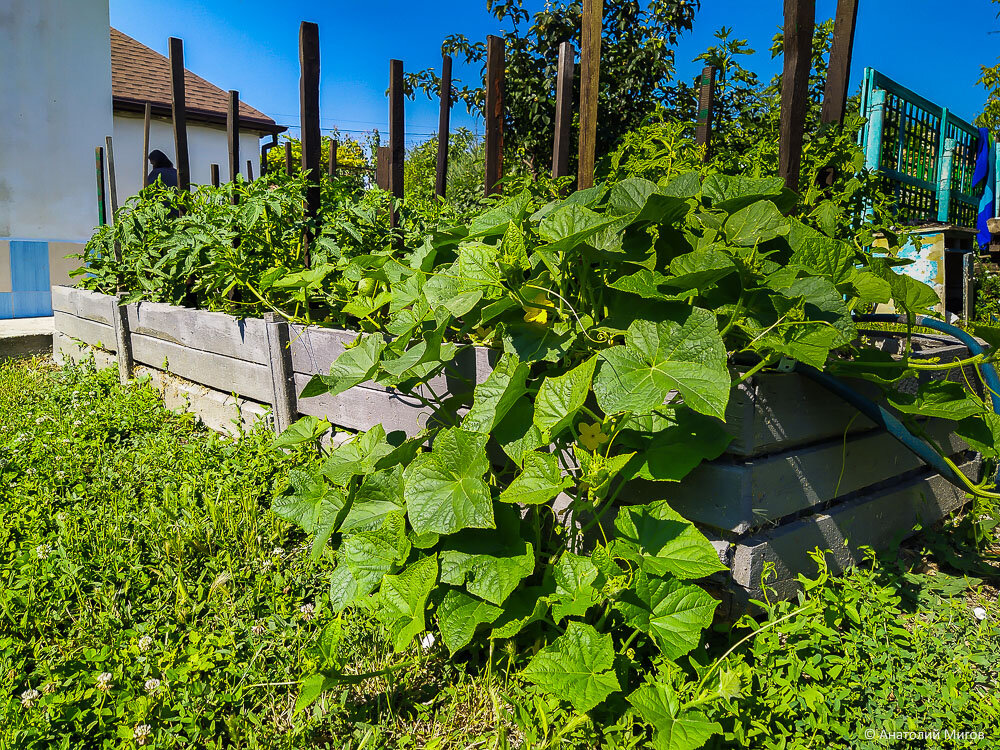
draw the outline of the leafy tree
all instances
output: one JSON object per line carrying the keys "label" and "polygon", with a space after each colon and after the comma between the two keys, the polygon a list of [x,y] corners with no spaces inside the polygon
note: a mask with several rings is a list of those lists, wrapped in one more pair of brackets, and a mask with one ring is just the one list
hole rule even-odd
{"label": "leafy tree", "polygon": [[[362,183],[364,174],[372,168],[372,160],[366,155],[364,147],[354,139],[346,137],[335,131],[331,136],[322,136],[321,143],[320,171],[325,175],[328,170],[330,140],[338,139],[337,166],[342,172],[341,176],[355,176],[359,187]],[[276,147],[269,149],[267,153],[267,173],[285,172],[285,157],[284,142],[292,143],[292,160],[293,174],[297,174],[301,169],[302,148],[300,139],[285,135]]]}
{"label": "leafy tree", "polygon": [[[608,153],[625,134],[641,125],[660,106],[673,107],[678,93],[672,83],[674,75],[674,48],[679,33],[690,29],[700,0],[606,0],[604,8],[597,150],[598,157]],[[533,176],[550,171],[555,107],[555,87],[559,44],[568,40],[579,46],[582,10],[580,0],[547,3],[544,9],[532,15],[523,6],[523,0],[487,0],[488,10],[510,30],[506,37],[505,138],[509,171],[523,169]],[[480,63],[485,74],[486,46],[460,35],[448,36],[441,47],[444,53],[463,58],[468,63]],[[455,101],[463,101],[470,112],[483,112],[484,90],[479,82],[469,87],[453,79]],[[419,88],[432,98],[440,94],[440,79],[432,68],[407,76],[409,93]],[[579,98],[579,75],[574,83],[574,97]]]}

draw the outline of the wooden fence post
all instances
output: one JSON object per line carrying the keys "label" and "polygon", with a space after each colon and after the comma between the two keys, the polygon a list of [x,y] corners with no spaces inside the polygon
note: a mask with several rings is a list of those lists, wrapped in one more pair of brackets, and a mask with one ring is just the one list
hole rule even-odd
{"label": "wooden fence post", "polygon": [[329,143],[328,166],[328,177],[333,180],[337,175],[337,165],[339,145],[338,141],[335,139],[331,139]]}
{"label": "wooden fence post", "polygon": [[272,384],[272,398],[275,432],[279,434],[290,426],[295,420],[295,408],[296,398],[289,344],[289,331],[288,324],[274,313],[264,313],[264,319],[269,356],[268,358]]}
{"label": "wooden fence post", "polygon": [[95,148],[95,154],[97,190],[98,226],[104,226],[107,222],[107,206],[105,186],[105,165],[104,148],[99,146]]}
{"label": "wooden fence post", "polygon": [[954,157],[957,145],[957,139],[947,137],[944,141],[944,150],[941,161],[938,191],[938,209],[937,220],[941,223],[948,223],[950,209],[954,163]]}
{"label": "wooden fence post", "polygon": [[[240,172],[239,121],[239,111],[240,103],[239,92],[230,89],[227,114],[227,133],[229,164],[229,181],[234,184]],[[234,188],[231,198],[232,204],[236,205],[239,201],[238,194]]]}
{"label": "wooden fence post", "polygon": [[452,85],[452,58],[448,55],[443,55],[442,62],[442,74],[441,78],[437,160],[435,186],[435,194],[442,199],[446,196],[449,140],[450,134],[451,91]]}
{"label": "wooden fence post", "polygon": [[310,246],[315,235],[315,223],[318,219],[321,200],[320,182],[321,148],[320,110],[319,103],[320,75],[319,33],[317,24],[303,21],[300,25],[300,36],[299,40],[301,73],[300,88],[301,167],[307,172],[306,209],[306,220],[311,223],[311,228],[307,228],[304,237],[304,261],[307,268],[311,266],[310,257]]}
{"label": "wooden fence post", "polygon": [[[404,193],[405,136],[404,87],[403,61],[394,59],[390,63],[389,110],[389,142],[390,156],[388,180],[388,188],[395,198],[402,200]],[[391,224],[394,228],[398,222],[398,213],[393,209],[391,216]]]}
{"label": "wooden fence post", "polygon": [[696,132],[696,144],[704,147],[703,159],[707,162],[710,156],[712,127],[712,120],[714,104],[714,91],[716,68],[710,65],[702,69],[699,97],[698,118]]}
{"label": "wooden fence post", "polygon": [[247,178],[248,182],[253,182],[254,178],[253,169],[251,160],[247,160]]}
{"label": "wooden fence post", "polygon": [[505,65],[505,40],[501,37],[490,35],[487,39],[486,88],[485,105],[485,195],[490,196],[500,191],[497,184],[503,178],[503,144]]}
{"label": "wooden fence post", "polygon": [[391,151],[389,147],[379,146],[376,153],[376,167],[375,178],[376,186],[385,191],[389,191]]}
{"label": "wooden fence post", "polygon": [[575,51],[570,41],[563,41],[559,48],[556,90],[556,105],[554,129],[552,172],[553,179],[569,176],[569,162],[573,96],[573,84],[575,68]]}
{"label": "wooden fence post", "polygon": [[[132,376],[134,365],[127,308],[121,305],[122,281],[119,276],[116,281],[116,293],[114,297],[114,312],[112,320],[116,341],[116,357],[118,366],[120,382],[125,384]],[[111,201],[111,209],[109,223],[114,226],[118,207],[116,177],[112,137],[107,135],[106,140],[109,190]],[[115,239],[113,243],[113,252],[115,262],[120,265],[122,261],[122,255],[120,243]]]}
{"label": "wooden fence post", "polygon": [[219,188],[221,183],[220,176],[220,165],[216,163],[210,163],[210,177],[211,185],[215,188]]}
{"label": "wooden fence post", "polygon": [[596,159],[596,142],[599,90],[601,47],[603,27],[603,0],[583,0],[581,44],[581,84],[579,149],[578,162],[578,189],[593,187]]}
{"label": "wooden fence post", "polygon": [[169,59],[171,71],[171,95],[175,148],[175,165],[177,170],[178,188],[184,190],[190,190],[190,171],[188,145],[186,125],[185,84],[185,74],[183,52],[183,42],[180,38],[169,37]]}
{"label": "wooden fence post", "polygon": [[804,127],[808,101],[808,80],[811,67],[811,56],[815,9],[815,0],[784,0],[784,59],[781,94],[781,107],[779,131],[779,175],[789,189],[798,192]]}
{"label": "wooden fence post", "polygon": [[822,123],[842,122],[846,106],[850,69],[857,16],[858,0],[838,0],[828,71],[821,114]]}
{"label": "wooden fence post", "polygon": [[291,141],[285,141],[284,144],[285,169],[286,175],[293,175],[293,158]]}
{"label": "wooden fence post", "polygon": [[148,166],[149,144],[149,139],[151,123],[151,103],[147,101],[145,104],[144,113],[143,143],[142,152],[142,166],[141,179],[139,184],[144,188],[148,185],[148,178],[149,170]]}

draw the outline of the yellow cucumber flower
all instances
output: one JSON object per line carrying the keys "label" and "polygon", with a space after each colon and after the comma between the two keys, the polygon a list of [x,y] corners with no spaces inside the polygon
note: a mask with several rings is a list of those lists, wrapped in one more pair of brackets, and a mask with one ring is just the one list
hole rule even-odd
{"label": "yellow cucumber flower", "polygon": [[531,305],[522,304],[522,308],[525,309],[524,321],[530,324],[545,325],[548,319],[548,311],[546,308],[548,301],[547,292],[540,291],[527,301]]}
{"label": "yellow cucumber flower", "polygon": [[608,441],[609,436],[602,432],[601,423],[597,422],[592,425],[581,422],[578,427],[580,437],[579,442],[588,450],[592,452],[598,450],[599,446]]}

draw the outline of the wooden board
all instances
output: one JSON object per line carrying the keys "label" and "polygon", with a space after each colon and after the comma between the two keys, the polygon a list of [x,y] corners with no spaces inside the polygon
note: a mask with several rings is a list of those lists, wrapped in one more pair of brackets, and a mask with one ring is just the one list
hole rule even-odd
{"label": "wooden board", "polygon": [[[416,400],[401,394],[391,394],[386,391],[358,386],[336,396],[324,395],[296,400],[297,413],[328,419],[334,425],[351,430],[364,431],[381,422],[386,432],[401,430],[412,436],[425,427],[431,411]],[[295,372],[294,378],[296,394],[300,393],[309,381],[310,376]]]}
{"label": "wooden board", "polygon": [[71,339],[79,340],[88,345],[114,352],[116,351],[116,339],[114,329],[111,325],[75,316],[55,309],[53,313],[53,320],[54,330]]}
{"label": "wooden board", "polygon": [[[856,499],[837,506],[828,512],[810,516],[752,538],[740,540],[731,551],[732,580],[740,587],[759,594],[765,564],[774,563],[776,575],[767,585],[777,587],[779,596],[791,596],[797,588],[795,578],[798,573],[814,574],[817,568],[808,553],[815,548],[832,551],[827,557],[832,574],[840,573],[863,560],[862,546],[869,546],[876,550],[886,550],[893,542],[912,534],[914,525],[933,523],[966,503],[966,494],[938,475],[928,472],[903,483]],[[981,464],[978,458],[962,464],[961,469],[969,478],[978,479]]]}
{"label": "wooden board", "polygon": [[272,397],[272,386],[270,372],[266,366],[214,353],[191,348],[143,334],[133,333],[132,337],[135,362],[169,372],[185,379],[228,393],[233,393],[268,404]]}
{"label": "wooden board", "polygon": [[53,286],[51,292],[53,310],[66,313],[110,326],[112,321],[114,298],[110,296],[66,286]]}
{"label": "wooden board", "polygon": [[164,303],[140,302],[127,306],[130,330],[134,333],[148,336],[202,351],[210,352],[267,366],[269,360],[267,341],[263,320],[258,318],[239,319],[224,313],[177,307]]}
{"label": "wooden board", "polygon": [[[669,500],[674,508],[690,520],[713,529],[740,534],[908,474],[924,467],[923,462],[881,429],[866,433],[833,440],[809,447],[798,447],[769,457],[736,462],[723,460],[702,464],[679,484],[643,482],[633,491],[645,498],[661,496]],[[947,455],[953,456],[968,448],[952,431],[955,423],[936,419],[927,426],[928,433],[945,447]]]}

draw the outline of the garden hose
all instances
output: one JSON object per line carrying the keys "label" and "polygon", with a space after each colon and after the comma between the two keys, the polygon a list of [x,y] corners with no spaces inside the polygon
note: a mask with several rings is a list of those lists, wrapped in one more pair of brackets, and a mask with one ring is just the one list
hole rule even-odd
{"label": "garden hose", "polygon": [[[850,404],[913,453],[925,463],[961,490],[979,495],[995,496],[976,487],[958,468],[952,461],[938,453],[932,446],[908,430],[903,423],[886,409],[833,376],[807,365],[796,363],[796,370]],[[921,317],[916,320],[916,325],[933,329],[952,336],[966,345],[973,356],[983,354],[986,350],[975,339],[963,330],[929,317]],[[1000,414],[1000,380],[992,363],[986,361],[977,369],[989,391],[994,413]],[[907,323],[906,316],[877,314],[855,317],[855,322]],[[999,469],[996,483],[1000,484]]]}

